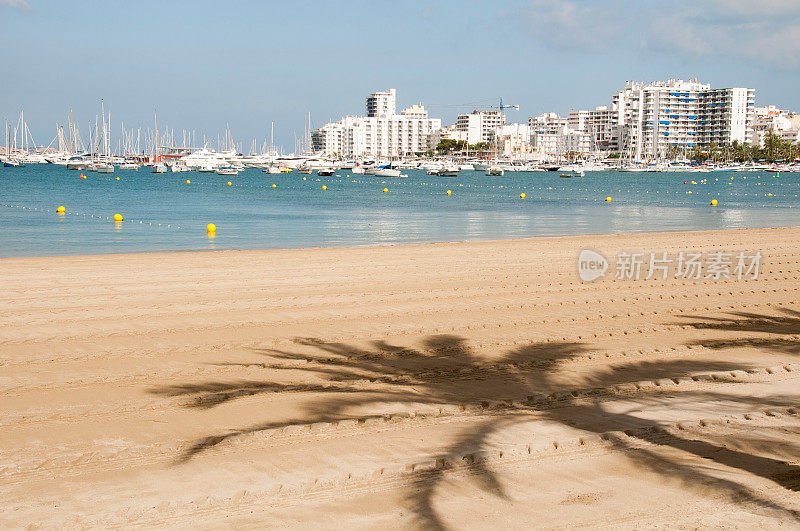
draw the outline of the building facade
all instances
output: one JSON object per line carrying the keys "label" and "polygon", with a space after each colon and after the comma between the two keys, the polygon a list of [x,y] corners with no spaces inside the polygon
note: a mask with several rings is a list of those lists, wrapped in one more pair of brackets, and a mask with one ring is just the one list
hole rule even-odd
{"label": "building facade", "polygon": [[476,144],[480,142],[493,142],[495,134],[498,128],[505,124],[506,117],[504,112],[497,110],[486,111],[484,110],[476,110],[471,113],[458,115],[455,130],[466,133],[466,138],[469,144]]}
{"label": "building facade", "polygon": [[624,88],[613,95],[610,107],[599,107],[592,111],[576,111],[570,114],[569,123],[574,129],[589,132],[594,151],[621,153],[624,157],[639,161],[663,159],[670,155],[687,152],[696,146],[707,147],[712,144],[723,145],[749,141],[753,134],[754,120],[754,89],[734,88],[712,89],[710,85],[694,80],[671,79],[649,83],[628,82]]}
{"label": "building facade", "polygon": [[770,132],[780,138],[781,140],[793,143],[800,141],[800,115],[794,111],[783,110],[771,105],[772,106],[758,107],[753,110],[755,115],[753,129],[749,141],[752,144],[761,148],[765,147],[765,141],[766,137]]}
{"label": "building facade", "polygon": [[420,104],[406,108],[400,114],[396,114],[396,89],[390,89],[386,91],[372,93],[367,97],[366,104],[367,116],[349,116],[327,124],[312,132],[313,149],[327,156],[358,157],[397,158],[429,150],[430,135],[441,128],[441,119],[431,119],[426,109]]}

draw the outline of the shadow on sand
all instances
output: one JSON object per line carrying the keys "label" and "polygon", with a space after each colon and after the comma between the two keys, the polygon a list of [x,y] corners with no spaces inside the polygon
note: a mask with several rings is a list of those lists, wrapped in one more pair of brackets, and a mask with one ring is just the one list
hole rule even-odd
{"label": "shadow on sand", "polygon": [[[589,345],[582,343],[534,343],[510,351],[490,363],[474,354],[464,337],[448,335],[429,336],[419,350],[375,341],[367,348],[309,338],[296,339],[303,352],[261,350],[268,362],[223,365],[262,366],[276,376],[282,370],[301,371],[307,378],[324,384],[289,384],[266,380],[194,383],[150,390],[158,396],[187,398],[186,407],[208,409],[242,397],[265,393],[316,392],[320,398],[308,404],[299,418],[248,426],[196,440],[178,459],[186,462],[205,450],[238,437],[270,429],[352,419],[352,408],[391,403],[448,406],[520,398],[502,408],[486,409],[472,428],[459,434],[455,442],[444,448],[431,448],[430,457],[450,463],[467,453],[486,447],[489,437],[499,430],[530,419],[532,414],[589,433],[626,432],[614,443],[632,463],[655,473],[679,479],[689,488],[711,489],[735,502],[780,512],[782,516],[800,522],[797,512],[767,498],[743,484],[713,475],[710,466],[688,466],[686,456],[761,477],[789,491],[800,491],[800,467],[763,455],[775,447],[775,441],[754,439],[752,444],[731,444],[709,437],[679,436],[657,427],[657,422],[642,419],[631,413],[608,410],[609,396],[569,400],[558,407],[537,408],[535,401],[521,398],[570,391],[559,377],[573,359],[586,355]],[[798,341],[789,337],[800,333],[800,313],[784,309],[780,315],[735,314],[729,319],[689,317],[693,327],[736,332],[764,332],[778,337],[741,339],[751,345],[785,354],[798,354]],[[717,360],[664,360],[621,363],[609,370],[607,365],[585,378],[586,388],[605,387],[636,382],[646,375],[647,379],[688,377],[703,371],[742,371],[751,367]],[[725,393],[725,381],[709,383],[707,390],[641,389],[625,396],[654,403],[674,404],[675,395],[690,401],[764,408],[796,405],[781,397],[748,397]],[[424,527],[445,528],[433,504],[436,488],[447,479],[447,465],[419,480],[408,491],[409,505]],[[481,487],[497,496],[506,497],[498,476],[479,461],[471,466]],[[712,341],[697,343],[712,348],[723,348]],[[367,389],[358,384],[366,381],[376,384]],[[726,348],[736,347],[735,339],[724,344]]]}

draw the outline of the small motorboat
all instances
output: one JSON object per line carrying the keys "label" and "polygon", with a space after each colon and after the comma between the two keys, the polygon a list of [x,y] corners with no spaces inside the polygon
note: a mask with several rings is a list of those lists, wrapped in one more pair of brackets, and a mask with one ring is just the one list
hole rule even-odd
{"label": "small motorboat", "polygon": [[454,177],[458,176],[460,169],[457,165],[453,164],[449,164],[444,166],[436,172],[440,176]]}
{"label": "small motorboat", "polygon": [[216,174],[221,175],[228,175],[228,176],[232,175],[234,176],[239,174],[239,169],[238,169],[234,167],[221,167],[216,170]]}
{"label": "small motorboat", "polygon": [[102,163],[97,163],[95,166],[95,170],[99,173],[105,173],[107,174],[114,173],[114,168],[113,164],[104,162]]}
{"label": "small motorboat", "polygon": [[486,171],[486,175],[489,176],[503,176],[504,174],[504,169],[498,166],[492,166]]}

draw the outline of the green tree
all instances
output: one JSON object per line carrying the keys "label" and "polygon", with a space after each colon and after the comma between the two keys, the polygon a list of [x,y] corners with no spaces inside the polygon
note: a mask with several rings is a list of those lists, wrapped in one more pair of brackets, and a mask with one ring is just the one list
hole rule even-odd
{"label": "green tree", "polygon": [[466,141],[462,141],[453,139],[442,139],[436,147],[436,151],[442,154],[449,154],[454,151],[463,150],[467,145]]}
{"label": "green tree", "polygon": [[766,158],[772,160],[776,160],[779,156],[781,151],[782,143],[781,139],[770,130],[765,137],[764,142],[764,147]]}

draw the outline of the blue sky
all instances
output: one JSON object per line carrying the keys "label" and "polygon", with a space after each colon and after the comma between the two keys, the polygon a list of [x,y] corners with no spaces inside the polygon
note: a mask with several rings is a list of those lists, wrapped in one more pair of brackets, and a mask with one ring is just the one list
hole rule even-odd
{"label": "blue sky", "polygon": [[716,87],[741,86],[756,88],[757,105],[771,104],[799,110],[800,4],[797,0],[637,0],[526,0],[505,2],[372,0],[358,1],[128,1],[0,0],[0,117],[15,121],[22,108],[38,143],[47,143],[72,108],[83,131],[98,112],[101,96],[113,114],[115,137],[123,120],[127,126],[151,126],[154,107],[159,111],[159,124],[204,133],[215,140],[228,123],[234,136],[247,150],[253,137],[262,142],[274,120],[277,141],[290,152],[310,110],[314,127],[347,114],[363,114],[365,96],[371,91],[397,88],[399,108],[421,101],[448,124],[473,101],[493,105],[500,96],[521,109],[508,115],[515,122],[546,111],[560,112],[608,104],[612,93],[630,79],[643,80],[698,77]]}

